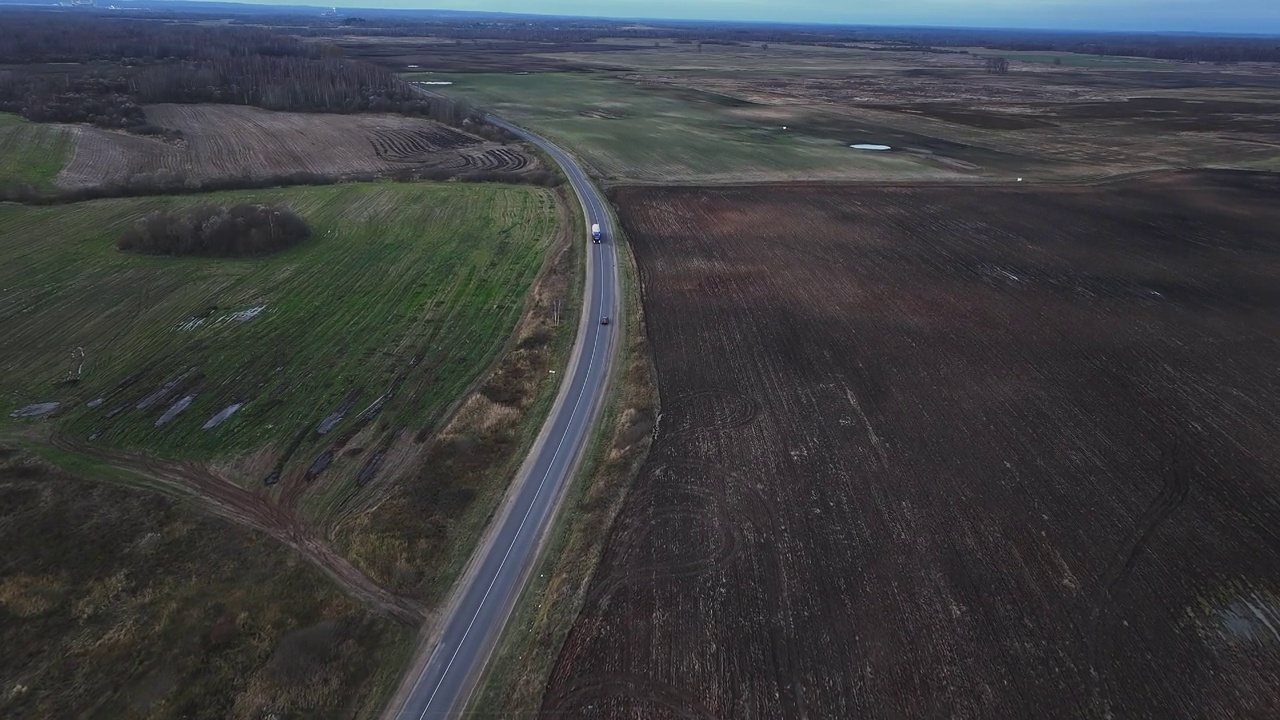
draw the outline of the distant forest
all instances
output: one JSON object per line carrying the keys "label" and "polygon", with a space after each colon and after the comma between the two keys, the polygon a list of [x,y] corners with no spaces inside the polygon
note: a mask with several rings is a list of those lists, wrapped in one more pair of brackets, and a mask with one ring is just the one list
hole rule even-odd
{"label": "distant forest", "polygon": [[216,17],[192,14],[164,18],[139,18],[98,11],[68,12],[5,9],[0,13],[0,109],[36,121],[82,122],[163,136],[172,132],[148,125],[141,104],[214,102],[249,105],[275,110],[331,112],[389,112],[428,117],[493,139],[510,140],[510,135],[486,123],[482,112],[464,103],[419,92],[387,68],[327,39],[352,36],[433,36],[451,38],[459,44],[460,63],[465,67],[466,45],[481,40],[586,50],[610,48],[596,40],[611,37],[723,45],[786,43],[837,46],[872,43],[885,50],[960,52],[946,48],[980,47],[1011,51],[1049,51],[1156,58],[1192,62],[1280,62],[1280,42],[1273,38],[998,30],[812,27],[699,23],[649,23],[644,26],[604,20],[417,19],[391,18],[254,17],[255,24],[201,22]]}
{"label": "distant forest", "polygon": [[430,35],[466,41],[482,39],[559,44],[589,44],[606,37],[727,45],[777,43],[842,46],[859,43],[888,43],[916,49],[974,47],[1011,51],[1045,51],[1126,56],[1194,62],[1280,62],[1280,42],[1276,38],[1177,34],[1055,32],[1040,30],[848,27],[816,26],[808,27],[753,24],[651,22],[640,28],[631,23],[591,20],[453,22],[416,20],[384,20],[315,25],[303,32],[312,36],[356,35],[402,37]]}
{"label": "distant forest", "polygon": [[506,136],[496,128],[484,127],[482,113],[463,103],[421,94],[389,70],[366,62],[344,59],[338,49],[321,41],[305,42],[270,29],[232,25],[199,25],[106,16],[42,12],[3,12],[0,24],[0,65],[11,66],[0,72],[0,111],[14,112],[32,121],[88,122],[102,127],[151,132],[140,104],[213,102],[250,105],[276,110],[336,112],[390,112],[422,116],[453,125],[469,124],[473,130],[493,138]]}

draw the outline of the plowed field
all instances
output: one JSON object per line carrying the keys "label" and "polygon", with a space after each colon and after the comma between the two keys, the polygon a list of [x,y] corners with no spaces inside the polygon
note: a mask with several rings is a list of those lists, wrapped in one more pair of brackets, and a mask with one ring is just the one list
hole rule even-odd
{"label": "plowed field", "polygon": [[549,681],[542,711],[549,716],[621,718],[1274,717],[1280,714],[1274,674],[1280,658],[1280,217],[1277,179],[1224,174],[1171,176],[1109,187],[622,189],[615,197],[638,257],[663,409],[653,450],[612,530],[599,568]]}
{"label": "plowed field", "polygon": [[462,170],[523,170],[535,162],[519,148],[499,146],[453,128],[427,120],[396,115],[347,115],[274,112],[246,106],[212,105],[153,105],[146,108],[149,122],[182,132],[182,141],[175,143],[152,138],[86,128],[69,163],[56,180],[60,186],[73,188],[112,182],[123,183],[161,171],[193,180],[272,176],[306,172],[329,176],[363,173],[388,173],[411,167],[439,167]]}

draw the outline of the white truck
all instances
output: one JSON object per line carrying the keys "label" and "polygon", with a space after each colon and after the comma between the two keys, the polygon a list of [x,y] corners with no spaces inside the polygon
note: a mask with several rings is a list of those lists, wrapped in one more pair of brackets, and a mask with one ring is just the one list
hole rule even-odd
{"label": "white truck", "polygon": [[591,235],[593,243],[600,243],[602,240],[602,234],[601,227],[598,223],[591,226]]}

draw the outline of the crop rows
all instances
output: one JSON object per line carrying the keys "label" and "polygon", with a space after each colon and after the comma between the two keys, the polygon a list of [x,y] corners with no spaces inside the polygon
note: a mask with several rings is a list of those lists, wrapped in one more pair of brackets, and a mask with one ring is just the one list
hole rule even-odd
{"label": "crop rows", "polygon": [[1275,713],[1274,668],[1280,660],[1280,487],[1280,387],[1274,376],[1280,357],[1280,215],[1270,178],[1216,174],[1176,176],[1103,189],[837,188],[622,189],[615,198],[636,249],[663,407],[654,447],[613,526],[599,567],[545,689],[543,712],[572,717],[1243,717]]}
{"label": "crop rows", "polygon": [[487,171],[507,171],[512,172],[522,170],[528,167],[531,163],[530,157],[520,150],[509,148],[493,148],[478,154],[466,154],[460,155],[454,167],[460,169]]}
{"label": "crop rows", "polygon": [[[157,139],[83,128],[78,145],[57,181],[63,187],[92,186],[109,182],[128,182],[159,176],[201,180],[311,173],[329,176],[365,173],[392,173],[408,164],[462,168],[477,162],[470,157],[483,142],[478,138],[428,120],[394,115],[346,115],[274,112],[243,106],[209,105],[157,105],[146,108],[150,122],[182,132],[182,142],[173,143]],[[483,160],[496,165],[518,165],[529,161],[518,151],[501,147],[493,152],[514,154],[515,160]]]}
{"label": "crop rows", "polygon": [[377,130],[370,135],[370,142],[378,158],[395,162],[411,162],[418,163],[431,161],[434,155],[443,150],[453,150],[478,144],[479,139],[445,126],[436,126],[422,129]]}

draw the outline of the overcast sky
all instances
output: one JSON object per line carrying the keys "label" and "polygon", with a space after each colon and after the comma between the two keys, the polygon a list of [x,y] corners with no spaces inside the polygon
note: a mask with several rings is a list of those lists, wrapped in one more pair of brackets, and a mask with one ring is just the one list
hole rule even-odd
{"label": "overcast sky", "polygon": [[[651,18],[774,21],[867,24],[1061,28],[1066,29],[1206,31],[1213,32],[1280,33],[1280,0],[338,0],[341,6],[500,11],[545,14]],[[256,0],[260,2],[317,5],[332,4],[332,0]]]}

